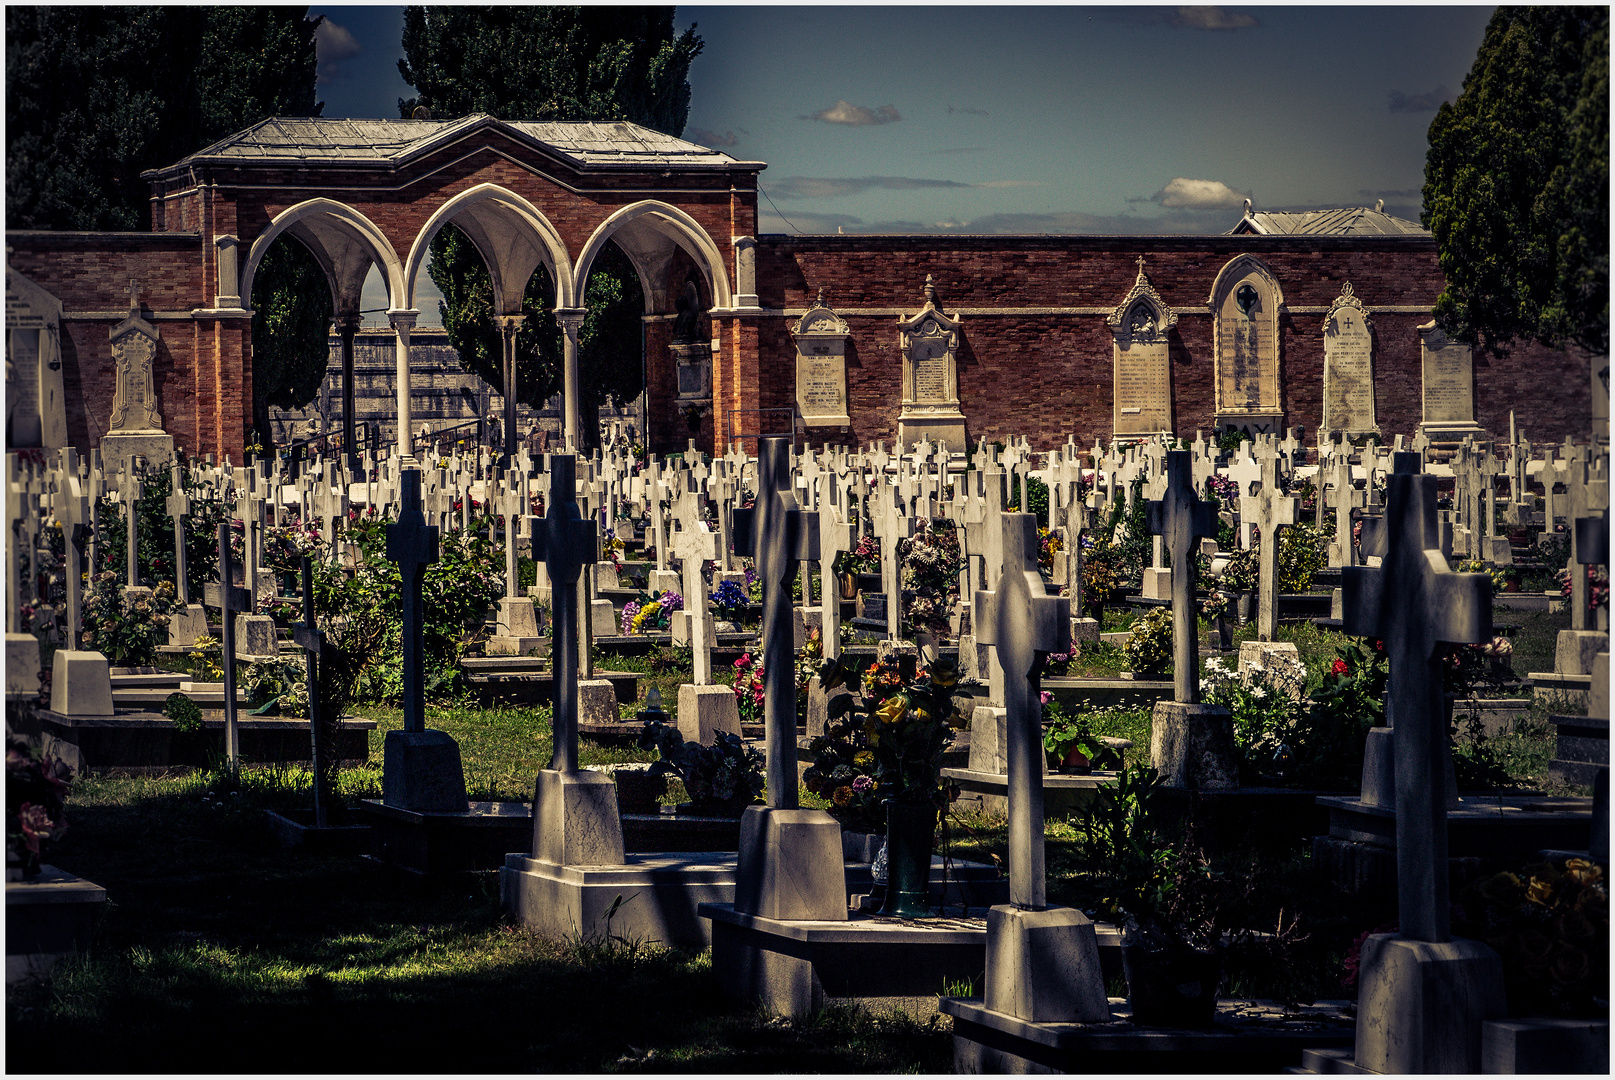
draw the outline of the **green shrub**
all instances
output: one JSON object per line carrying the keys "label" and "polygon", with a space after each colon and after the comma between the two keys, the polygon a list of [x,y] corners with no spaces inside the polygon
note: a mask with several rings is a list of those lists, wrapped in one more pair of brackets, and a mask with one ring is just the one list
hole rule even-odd
{"label": "green shrub", "polygon": [[164,714],[174,722],[176,731],[184,734],[201,730],[203,726],[201,709],[190,697],[181,692],[174,692],[165,699]]}
{"label": "green shrub", "polygon": [[1155,608],[1139,620],[1124,647],[1124,654],[1133,671],[1140,675],[1164,674],[1173,659],[1173,635],[1172,614],[1169,608]]}

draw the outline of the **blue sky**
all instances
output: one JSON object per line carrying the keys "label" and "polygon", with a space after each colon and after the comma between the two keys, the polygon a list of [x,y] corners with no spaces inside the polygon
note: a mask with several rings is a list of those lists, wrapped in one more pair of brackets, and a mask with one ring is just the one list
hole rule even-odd
{"label": "blue sky", "polygon": [[[1269,210],[1371,205],[1383,197],[1387,211],[1417,221],[1428,127],[1439,101],[1455,96],[1478,51],[1491,7],[1338,7],[1245,5],[1221,7],[988,7],[931,5],[900,7],[697,6],[677,8],[676,27],[695,25],[706,45],[690,71],[692,102],[684,138],[764,163],[761,232],[1216,233],[1234,226],[1244,197]],[[327,19],[320,36],[320,92],[327,116],[397,116],[397,98],[413,95],[398,74],[401,7],[315,7]],[[435,321],[435,303],[422,302],[423,322]]]}

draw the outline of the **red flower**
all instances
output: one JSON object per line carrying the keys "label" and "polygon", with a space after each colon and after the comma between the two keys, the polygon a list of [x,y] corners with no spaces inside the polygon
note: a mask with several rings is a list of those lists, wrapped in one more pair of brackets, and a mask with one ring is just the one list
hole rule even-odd
{"label": "red flower", "polygon": [[1347,674],[1348,666],[1343,659],[1337,658],[1331,663],[1330,674],[1337,676],[1341,676]]}
{"label": "red flower", "polygon": [[40,855],[40,842],[52,839],[57,833],[56,825],[51,821],[46,808],[30,803],[22,803],[18,813],[20,826],[25,838],[25,845],[34,855]]}

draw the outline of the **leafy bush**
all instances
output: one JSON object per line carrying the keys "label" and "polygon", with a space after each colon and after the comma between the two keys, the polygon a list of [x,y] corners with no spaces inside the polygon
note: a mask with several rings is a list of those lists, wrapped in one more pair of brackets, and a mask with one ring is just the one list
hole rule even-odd
{"label": "leafy bush", "polygon": [[951,605],[959,597],[958,583],[964,564],[954,525],[951,521],[938,519],[921,525],[914,537],[897,541],[897,556],[900,565],[903,620],[916,631],[924,631],[943,638],[948,633]]}
{"label": "leafy bush", "polygon": [[1292,740],[1299,737],[1299,726],[1306,710],[1306,703],[1302,696],[1306,675],[1305,669],[1284,661],[1269,668],[1253,664],[1243,679],[1226,667],[1221,657],[1206,660],[1207,678],[1200,683],[1205,701],[1228,709],[1232,715],[1235,744],[1242,754],[1241,773],[1247,779],[1253,781],[1268,774],[1283,776],[1293,768],[1294,752]]}
{"label": "leafy bush", "polygon": [[[142,585],[173,577],[176,567],[173,520],[167,513],[167,498],[172,493],[171,471],[166,467],[146,467],[139,473],[143,491],[136,503],[138,535],[137,559]],[[199,598],[206,583],[217,579],[217,525],[229,519],[230,510],[211,488],[193,482],[188,469],[181,469],[182,483],[191,499],[190,512],[183,517],[186,546],[188,595]],[[113,572],[121,584],[126,573],[127,529],[123,504],[114,497],[105,497],[99,502],[98,515],[100,566],[89,569],[95,572]]]}
{"label": "leafy bush", "polygon": [[1005,509],[1010,512],[1021,512],[1034,513],[1037,517],[1039,526],[1047,528],[1050,522],[1050,494],[1046,482],[1036,477],[1027,477],[1027,497],[1028,507],[1024,512],[1020,507],[1020,486],[1018,477],[1011,481],[1010,501]]}
{"label": "leafy bush", "polygon": [[1124,655],[1132,670],[1139,675],[1157,675],[1165,673],[1173,658],[1173,639],[1172,614],[1169,608],[1159,607],[1152,610],[1136,623],[1133,632],[1124,646]]}
{"label": "leafy bush", "polygon": [[125,599],[116,574],[109,570],[94,576],[82,608],[83,643],[85,648],[101,652],[113,666],[148,666],[154,662],[158,645],[169,622],[169,613],[174,609],[175,587],[170,581],[159,582],[149,597],[137,597],[132,603]]}
{"label": "leafy bush", "polygon": [[202,730],[203,722],[201,709],[190,697],[181,692],[174,692],[165,699],[164,714],[174,722],[175,730],[181,733],[189,733]]}
{"label": "leafy bush", "polygon": [[1301,522],[1280,531],[1278,561],[1278,591],[1290,593],[1308,592],[1311,588],[1317,572],[1327,565],[1326,550],[1327,540],[1311,522]]}

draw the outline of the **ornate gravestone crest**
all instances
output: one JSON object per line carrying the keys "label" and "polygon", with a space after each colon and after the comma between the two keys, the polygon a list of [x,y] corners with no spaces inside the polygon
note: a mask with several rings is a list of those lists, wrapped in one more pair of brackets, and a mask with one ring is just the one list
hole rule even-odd
{"label": "ornate gravestone crest", "polygon": [[111,330],[111,349],[116,371],[116,387],[110,422],[110,433],[162,433],[162,416],[158,411],[153,375],[159,331],[142,317],[136,281],[130,281],[130,315]]}
{"label": "ornate gravestone crest", "polygon": [[1159,296],[1144,271],[1144,258],[1138,257],[1138,275],[1130,291],[1106,319],[1113,335],[1113,431],[1116,438],[1172,431],[1171,384],[1168,337],[1178,318]]}
{"label": "ornate gravestone crest", "polygon": [[965,421],[959,405],[956,355],[960,341],[961,321],[950,318],[936,306],[937,290],[929,274],[924,287],[925,305],[917,315],[898,323],[900,349],[902,357],[902,407],[899,419],[898,443],[900,450],[924,438],[946,445],[951,450],[962,450],[965,445]]}

